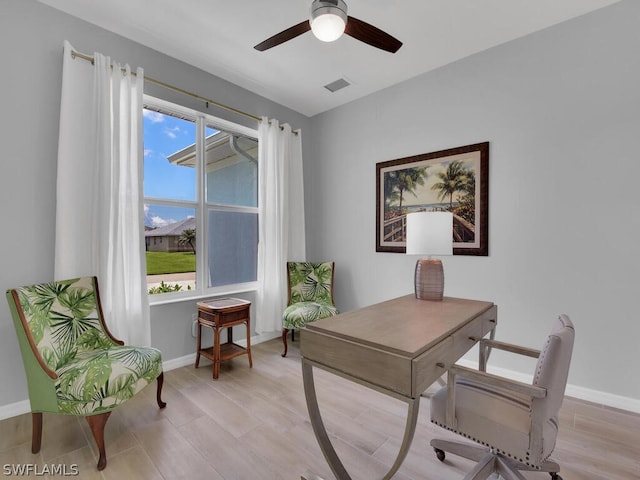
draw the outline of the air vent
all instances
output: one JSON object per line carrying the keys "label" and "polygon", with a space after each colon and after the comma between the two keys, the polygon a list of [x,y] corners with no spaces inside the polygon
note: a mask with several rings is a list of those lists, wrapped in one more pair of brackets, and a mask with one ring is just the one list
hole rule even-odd
{"label": "air vent", "polygon": [[324,87],[332,93],[337,91],[350,85],[351,83],[344,79],[345,78],[341,78],[339,79],[324,86]]}

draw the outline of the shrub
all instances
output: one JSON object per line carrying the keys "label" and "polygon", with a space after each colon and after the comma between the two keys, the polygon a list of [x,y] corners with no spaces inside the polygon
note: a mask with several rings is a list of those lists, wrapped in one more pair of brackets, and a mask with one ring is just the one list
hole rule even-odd
{"label": "shrub", "polygon": [[[157,294],[173,292],[181,291],[183,287],[179,284],[168,284],[163,281],[158,286],[150,288],[148,292],[150,294]],[[191,290],[191,285],[187,285],[187,290]]]}

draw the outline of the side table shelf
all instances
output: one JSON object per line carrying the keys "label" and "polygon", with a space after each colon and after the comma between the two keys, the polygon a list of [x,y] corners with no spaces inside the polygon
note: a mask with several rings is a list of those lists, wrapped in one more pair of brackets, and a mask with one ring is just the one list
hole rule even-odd
{"label": "side table shelf", "polygon": [[[213,362],[212,375],[215,380],[219,377],[220,363],[240,355],[247,354],[250,368],[252,367],[252,360],[250,342],[250,310],[251,302],[245,300],[233,298],[222,298],[197,303],[198,313],[197,350],[196,355],[195,368],[198,368],[201,355]],[[233,343],[233,326],[246,324],[246,348]],[[212,328],[214,336],[213,345],[207,348],[203,348],[201,342],[201,333],[202,327]],[[220,335],[223,329],[227,329],[227,343],[220,344]]]}

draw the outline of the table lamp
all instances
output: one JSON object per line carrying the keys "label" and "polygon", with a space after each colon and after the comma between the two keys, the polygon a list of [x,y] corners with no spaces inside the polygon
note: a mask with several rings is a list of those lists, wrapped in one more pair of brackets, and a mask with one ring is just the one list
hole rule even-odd
{"label": "table lamp", "polygon": [[444,274],[441,260],[432,258],[431,255],[453,255],[453,216],[451,212],[415,212],[406,215],[406,255],[429,255],[429,258],[417,260],[415,270],[415,297],[423,300],[442,300],[444,288]]}

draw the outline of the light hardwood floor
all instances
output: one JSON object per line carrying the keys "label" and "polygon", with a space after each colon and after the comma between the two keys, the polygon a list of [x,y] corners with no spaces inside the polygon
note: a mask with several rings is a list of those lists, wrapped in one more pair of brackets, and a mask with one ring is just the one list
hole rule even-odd
{"label": "light hardwood floor", "polygon": [[[42,450],[37,456],[30,453],[31,418],[29,414],[0,421],[0,464],[6,477],[6,466],[25,464],[77,466],[79,479],[120,479],[297,480],[307,469],[329,480],[333,478],[317,444],[308,419],[302,384],[298,341],[290,345],[288,358],[280,358],[281,341],[275,340],[252,347],[254,368],[250,369],[245,355],[223,364],[219,380],[212,380],[210,364],[203,361],[199,370],[189,366],[166,372],[163,398],[169,405],[160,411],[155,402],[155,386],[151,386],[113,413],[106,427],[107,468],[101,472],[96,471],[97,452],[88,427],[83,419],[45,414]],[[382,476],[394,459],[400,444],[406,412],[404,403],[316,369],[315,374],[319,400],[326,424],[339,454],[355,480],[371,480]],[[561,426],[554,457],[561,463],[563,480],[640,479],[640,416],[566,398],[561,413]],[[444,463],[438,461],[429,445],[432,437],[457,438],[429,422],[429,400],[423,397],[418,428],[409,454],[394,480],[460,480],[472,466],[472,462],[449,455]],[[527,480],[550,479],[547,473],[525,473]]]}

